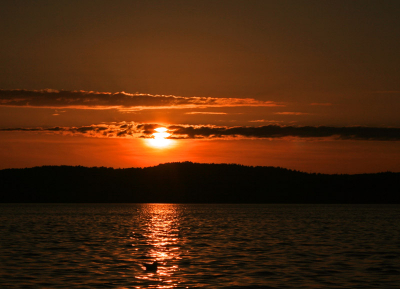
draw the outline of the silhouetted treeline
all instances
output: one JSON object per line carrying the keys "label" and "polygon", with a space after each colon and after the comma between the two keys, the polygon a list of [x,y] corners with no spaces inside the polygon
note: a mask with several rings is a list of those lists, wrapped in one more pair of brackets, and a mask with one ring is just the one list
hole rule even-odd
{"label": "silhouetted treeline", "polygon": [[88,202],[92,203],[105,202],[124,202],[139,203],[143,202],[188,203],[400,203],[400,173],[391,172],[372,174],[344,175],[310,174],[281,168],[269,167],[253,167],[231,164],[202,164],[186,162],[182,163],[169,163],[147,168],[116,169],[103,167],[88,168],[80,166],[76,167],[66,166],[47,166],[23,169],[6,169],[0,171],[0,202]]}

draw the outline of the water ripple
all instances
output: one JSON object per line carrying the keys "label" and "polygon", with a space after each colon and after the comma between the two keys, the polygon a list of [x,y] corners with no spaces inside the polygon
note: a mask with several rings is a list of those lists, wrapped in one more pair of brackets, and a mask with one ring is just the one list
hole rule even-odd
{"label": "water ripple", "polygon": [[[400,206],[362,205],[220,205],[144,204],[87,204],[83,205],[73,204],[0,204],[0,288],[39,287],[44,288],[263,288],[398,288],[400,280]],[[159,266],[156,272],[146,271],[144,265],[158,260]]]}

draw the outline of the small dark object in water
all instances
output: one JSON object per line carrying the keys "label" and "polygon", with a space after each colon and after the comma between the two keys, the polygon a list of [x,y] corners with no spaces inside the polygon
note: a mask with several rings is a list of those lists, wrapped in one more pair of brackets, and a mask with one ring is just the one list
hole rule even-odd
{"label": "small dark object in water", "polygon": [[158,267],[158,262],[156,261],[151,264],[144,264],[146,263],[142,264],[145,266],[147,272],[148,271],[153,271],[153,272],[157,271]]}

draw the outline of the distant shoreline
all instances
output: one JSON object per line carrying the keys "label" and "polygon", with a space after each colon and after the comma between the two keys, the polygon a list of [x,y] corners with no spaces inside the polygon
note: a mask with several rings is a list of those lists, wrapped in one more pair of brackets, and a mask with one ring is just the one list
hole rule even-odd
{"label": "distant shoreline", "polygon": [[232,164],[205,164],[185,162],[161,164],[155,167],[119,169],[102,167],[62,166],[48,166],[20,169],[0,169],[1,194],[0,192],[0,203],[181,203],[208,204],[212,203],[225,204],[258,204],[262,203],[279,204],[400,204],[400,173],[389,172],[361,174],[325,174],[307,173],[276,167],[254,167]]}
{"label": "distant shoreline", "polygon": [[299,170],[286,168],[278,166],[277,167],[271,166],[261,166],[245,165],[238,163],[200,163],[188,161],[181,162],[171,162],[161,163],[157,165],[144,167],[126,167],[121,168],[101,166],[93,166],[71,165],[48,165],[25,167],[13,167],[0,169],[0,172],[4,171],[13,170],[25,170],[45,168],[75,168],[96,169],[121,170],[129,170],[140,169],[142,170],[154,168],[162,166],[181,165],[189,164],[196,165],[233,166],[237,166],[251,168],[272,168],[301,173],[312,175],[351,175],[373,175],[385,173],[392,173],[396,174],[400,172],[392,171],[388,170],[384,171],[373,172],[355,173],[328,173],[314,172],[310,172]]}

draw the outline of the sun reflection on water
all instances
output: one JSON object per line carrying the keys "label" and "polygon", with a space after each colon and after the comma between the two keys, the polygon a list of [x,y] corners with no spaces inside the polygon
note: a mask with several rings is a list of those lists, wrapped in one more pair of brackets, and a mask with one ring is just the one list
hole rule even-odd
{"label": "sun reflection on water", "polygon": [[[149,283],[147,288],[174,288],[179,285],[179,281],[173,276],[179,269],[177,263],[182,257],[182,247],[185,242],[180,235],[180,220],[178,206],[173,204],[143,204],[141,207],[141,222],[137,232],[132,232],[132,240],[136,242],[131,246],[137,246],[141,253],[142,274],[140,274],[135,278],[145,281],[154,282],[153,286]],[[156,272],[146,271],[144,264],[150,264],[156,261],[158,262],[158,267]]]}

